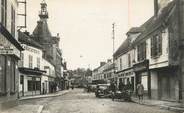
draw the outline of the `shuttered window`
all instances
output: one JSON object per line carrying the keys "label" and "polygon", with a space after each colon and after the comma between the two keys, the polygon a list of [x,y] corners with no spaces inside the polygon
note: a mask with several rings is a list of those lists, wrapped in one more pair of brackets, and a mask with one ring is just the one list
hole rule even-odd
{"label": "shuttered window", "polygon": [[144,42],[140,44],[137,46],[137,59],[138,61],[142,61],[146,59],[146,42]]}
{"label": "shuttered window", "polygon": [[5,28],[7,25],[7,0],[1,0],[1,22],[4,26]]}
{"label": "shuttered window", "polygon": [[154,57],[160,56],[162,53],[162,38],[161,34],[157,35],[159,34],[156,35],[151,38],[151,56]]}
{"label": "shuttered window", "polygon": [[13,6],[11,6],[11,33],[14,37],[15,35],[15,11]]}
{"label": "shuttered window", "polygon": [[33,68],[33,56],[29,55],[29,68]]}

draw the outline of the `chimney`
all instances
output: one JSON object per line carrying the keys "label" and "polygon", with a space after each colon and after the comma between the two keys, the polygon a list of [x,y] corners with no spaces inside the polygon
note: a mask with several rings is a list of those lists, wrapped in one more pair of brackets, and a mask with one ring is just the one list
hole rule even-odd
{"label": "chimney", "polygon": [[102,66],[106,64],[105,62],[100,62],[100,66]]}
{"label": "chimney", "polygon": [[159,8],[158,4],[158,0],[154,0],[154,16],[157,16]]}

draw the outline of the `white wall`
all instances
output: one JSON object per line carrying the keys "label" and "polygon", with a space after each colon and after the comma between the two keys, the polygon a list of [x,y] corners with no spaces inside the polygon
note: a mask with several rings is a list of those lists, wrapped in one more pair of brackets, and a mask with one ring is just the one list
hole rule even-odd
{"label": "white wall", "polygon": [[[30,54],[33,58],[33,63],[32,61],[33,65],[33,70],[36,66],[37,68],[37,58],[40,58],[40,69],[43,70],[43,66],[41,65],[42,63],[42,53],[43,55],[42,50],[38,49],[34,47],[23,44],[22,45],[25,50],[22,52],[24,57],[23,61],[24,63],[23,62],[23,67],[29,68],[29,56]],[[29,50],[25,49],[28,48],[35,51],[36,52],[33,52]]]}
{"label": "white wall", "polygon": [[[115,60],[115,64],[117,71],[125,70],[126,69],[132,67],[133,65],[133,61],[135,58],[134,53],[134,49],[131,50],[125,54],[124,54],[120,56]],[[130,54],[130,57],[131,63],[130,67],[129,67],[128,60],[128,54]],[[120,59],[122,59],[122,70],[120,67]]]}
{"label": "white wall", "polygon": [[[55,69],[53,65],[46,60],[44,59],[42,59],[41,68],[42,66],[43,70],[47,71],[46,72],[45,74],[48,76],[55,77]],[[45,69],[44,68],[45,66],[49,68]]]}

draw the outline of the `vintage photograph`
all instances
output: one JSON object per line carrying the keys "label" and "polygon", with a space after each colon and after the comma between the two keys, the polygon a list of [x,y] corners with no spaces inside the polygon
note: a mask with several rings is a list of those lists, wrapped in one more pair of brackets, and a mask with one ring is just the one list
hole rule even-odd
{"label": "vintage photograph", "polygon": [[184,0],[0,0],[0,113],[184,113]]}

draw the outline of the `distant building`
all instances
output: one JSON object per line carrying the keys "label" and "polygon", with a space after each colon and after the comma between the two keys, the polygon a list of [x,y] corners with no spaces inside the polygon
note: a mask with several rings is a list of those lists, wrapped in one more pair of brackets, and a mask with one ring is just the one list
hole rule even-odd
{"label": "distant building", "polygon": [[111,64],[113,63],[109,61],[110,62],[105,63],[107,62],[100,62],[100,66],[93,70],[92,75],[92,83],[97,84],[107,83],[109,79],[110,81],[112,76],[113,76],[112,71],[113,73],[112,69],[113,69]]}
{"label": "distant building", "polygon": [[0,0],[0,7],[1,5],[0,12],[0,109],[5,106],[7,107],[15,104],[18,96],[17,93],[18,95],[18,61],[20,58],[20,53],[23,49],[17,40],[17,18],[16,13],[17,15],[17,9],[18,5],[17,0]]}

